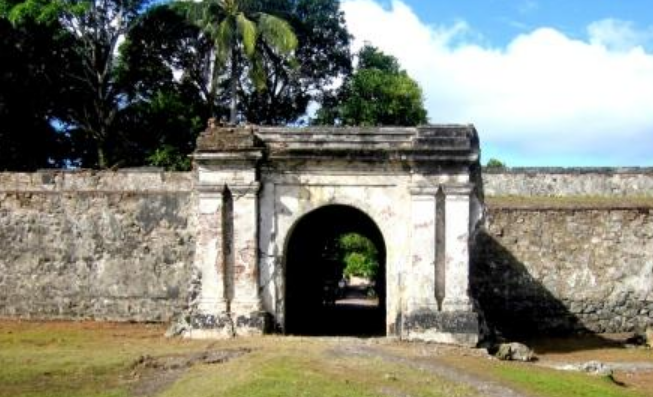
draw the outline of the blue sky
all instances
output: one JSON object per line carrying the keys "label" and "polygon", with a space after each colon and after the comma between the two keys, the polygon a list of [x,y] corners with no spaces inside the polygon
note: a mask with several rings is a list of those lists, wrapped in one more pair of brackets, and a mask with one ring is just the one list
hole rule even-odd
{"label": "blue sky", "polygon": [[[406,2],[426,23],[444,24],[464,20],[485,36],[493,45],[506,46],[516,35],[544,26],[553,27],[570,36],[580,38],[586,37],[586,27],[593,22],[610,18],[634,22],[644,27],[650,24],[653,8],[653,4],[647,0],[482,0],[430,1],[408,0]],[[391,1],[378,1],[386,7],[391,6]]]}
{"label": "blue sky", "polygon": [[342,0],[342,7],[357,47],[367,41],[398,57],[401,63],[423,88],[431,123],[474,123],[480,133],[484,162],[494,156],[514,166],[653,166],[653,6],[650,0],[469,0],[443,1],[390,0]]}

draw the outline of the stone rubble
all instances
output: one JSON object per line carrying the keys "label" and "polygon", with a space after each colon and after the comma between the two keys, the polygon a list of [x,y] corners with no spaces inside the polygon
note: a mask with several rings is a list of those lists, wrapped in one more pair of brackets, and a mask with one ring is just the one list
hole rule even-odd
{"label": "stone rubble", "polygon": [[532,349],[524,344],[517,342],[512,342],[510,343],[504,343],[500,344],[496,353],[495,352],[495,357],[501,360],[506,361],[515,361],[530,362],[535,360],[535,355]]}

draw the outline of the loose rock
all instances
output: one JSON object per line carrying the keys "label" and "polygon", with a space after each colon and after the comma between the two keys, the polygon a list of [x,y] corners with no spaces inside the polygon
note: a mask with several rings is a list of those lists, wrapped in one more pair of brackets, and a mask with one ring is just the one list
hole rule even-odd
{"label": "loose rock", "polygon": [[521,343],[515,342],[510,343],[504,343],[500,345],[498,350],[495,355],[498,359],[508,361],[521,361],[528,362],[533,361],[535,357],[533,351],[527,346]]}
{"label": "loose rock", "polygon": [[601,362],[597,361],[589,361],[579,366],[580,370],[594,376],[607,376],[609,377],[613,375],[613,371],[611,367]]}
{"label": "loose rock", "polygon": [[165,337],[168,338],[176,337],[184,335],[186,331],[190,330],[190,324],[184,319],[178,319],[173,321],[165,333]]}

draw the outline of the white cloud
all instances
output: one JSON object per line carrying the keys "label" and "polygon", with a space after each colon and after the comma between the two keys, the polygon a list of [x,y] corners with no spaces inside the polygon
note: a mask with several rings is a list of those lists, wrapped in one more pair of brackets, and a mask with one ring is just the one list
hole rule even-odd
{"label": "white cloud", "polygon": [[636,32],[632,26],[613,20],[597,22],[588,27],[589,39],[585,41],[573,39],[552,28],[539,28],[518,36],[505,48],[491,48],[468,39],[474,37],[469,26],[462,21],[450,26],[430,26],[422,22],[407,5],[395,0],[388,10],[371,0],[345,0],[342,5],[350,31],[356,37],[356,47],[367,41],[398,57],[403,67],[421,84],[426,96],[426,104],[432,123],[474,123],[478,128],[484,147],[500,148],[501,152],[530,165],[549,164],[560,159],[568,164],[593,162],[597,165],[653,164],[653,105],[653,56],[637,44],[644,38],[627,32]]}
{"label": "white cloud", "polygon": [[629,21],[625,21],[609,18],[604,20],[596,21],[588,26],[588,34],[590,38],[590,43],[597,45],[602,45],[612,50],[623,51],[631,50],[636,47],[643,47],[650,43],[653,39],[653,29],[641,30],[637,29],[633,23]]}

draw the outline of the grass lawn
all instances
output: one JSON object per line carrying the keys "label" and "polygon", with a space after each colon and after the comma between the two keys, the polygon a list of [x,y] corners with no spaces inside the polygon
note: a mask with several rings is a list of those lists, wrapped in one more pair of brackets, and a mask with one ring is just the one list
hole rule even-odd
{"label": "grass lawn", "polygon": [[[156,325],[100,323],[30,322],[0,321],[0,397],[37,396],[85,397],[102,396],[143,396],[192,397],[215,396],[240,397],[360,397],[389,396],[460,397],[478,395],[475,389],[465,382],[445,377],[418,363],[431,361],[471,374],[479,379],[505,385],[531,396],[653,396],[640,388],[619,386],[609,380],[543,368],[529,364],[503,363],[483,357],[478,352],[420,344],[408,344],[383,340],[362,341],[346,339],[296,338],[275,337],[245,338],[223,341],[192,341],[162,338],[164,327]],[[647,360],[646,353],[638,353],[641,360]]]}

